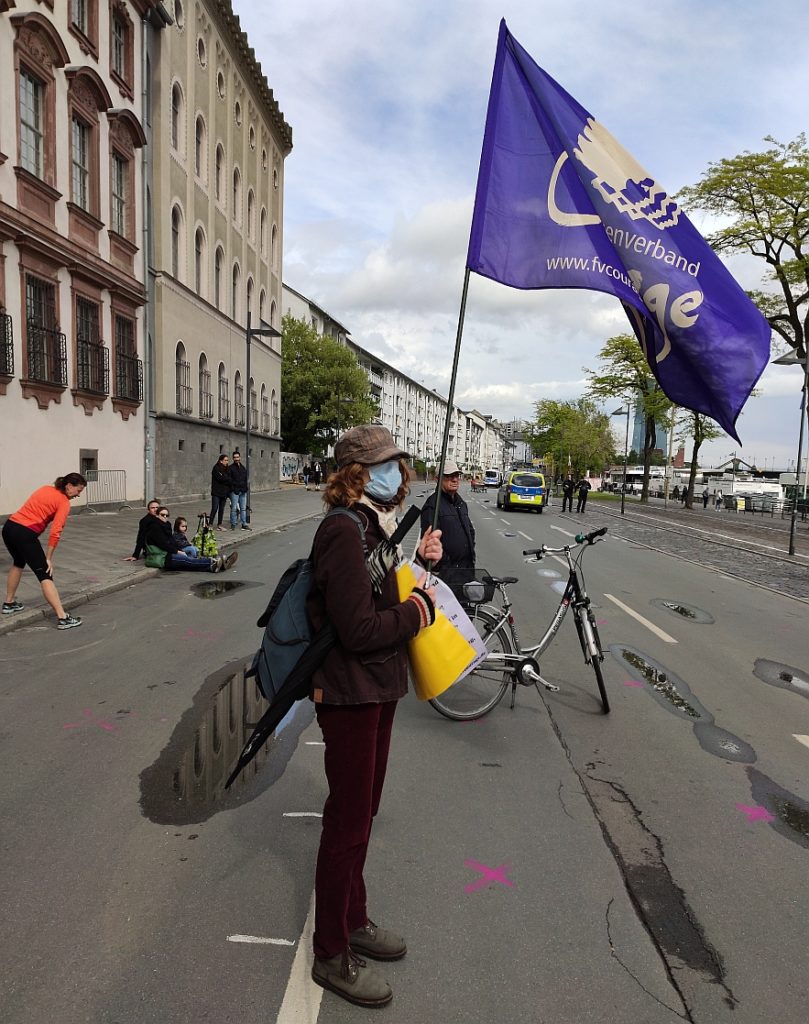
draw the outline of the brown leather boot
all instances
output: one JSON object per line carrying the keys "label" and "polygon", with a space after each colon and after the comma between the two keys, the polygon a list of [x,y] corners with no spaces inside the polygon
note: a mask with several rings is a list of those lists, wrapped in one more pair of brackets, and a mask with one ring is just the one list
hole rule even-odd
{"label": "brown leather boot", "polygon": [[328,959],[315,958],[311,973],[313,981],[328,990],[357,1005],[367,1007],[382,1007],[392,1000],[393,992],[387,981],[374,969],[352,951],[350,947],[342,953]]}
{"label": "brown leather boot", "polygon": [[405,941],[402,937],[379,927],[374,922],[369,920],[365,926],[350,933],[349,938],[349,943],[352,950],[365,955],[373,959],[383,961],[392,961],[400,959],[407,953],[407,947]]}

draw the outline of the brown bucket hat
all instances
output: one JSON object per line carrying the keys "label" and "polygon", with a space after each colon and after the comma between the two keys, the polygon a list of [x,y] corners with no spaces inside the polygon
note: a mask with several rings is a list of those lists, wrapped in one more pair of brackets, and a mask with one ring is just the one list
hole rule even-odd
{"label": "brown bucket hat", "polygon": [[366,424],[350,428],[337,442],[333,452],[339,468],[355,462],[364,465],[374,465],[397,458],[409,459],[410,455],[396,445],[390,431],[381,425]]}

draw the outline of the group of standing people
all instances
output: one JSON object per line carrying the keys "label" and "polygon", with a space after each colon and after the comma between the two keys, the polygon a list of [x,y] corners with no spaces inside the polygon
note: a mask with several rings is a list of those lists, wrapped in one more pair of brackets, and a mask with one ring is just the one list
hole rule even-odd
{"label": "group of standing people", "polygon": [[247,520],[248,472],[246,467],[242,462],[239,450],[233,452],[232,462],[226,454],[220,455],[211,472],[211,510],[209,518],[212,528],[216,519],[216,529],[224,530],[223,521],[226,502],[230,499],[230,529],[235,530],[240,523],[242,530],[251,530]]}
{"label": "group of standing people", "polygon": [[307,490],[309,490],[309,484],[312,483],[315,490],[320,492],[323,473],[323,467],[320,461],[314,460],[311,465],[309,463],[305,463],[302,469],[303,482]]}
{"label": "group of standing people", "polygon": [[562,482],[563,503],[562,512],[568,511],[573,512],[572,506],[574,493],[577,494],[577,505],[576,512],[581,513],[585,512],[588,495],[591,488],[591,484],[586,478],[582,478],[576,483],[572,476],[568,475]]}

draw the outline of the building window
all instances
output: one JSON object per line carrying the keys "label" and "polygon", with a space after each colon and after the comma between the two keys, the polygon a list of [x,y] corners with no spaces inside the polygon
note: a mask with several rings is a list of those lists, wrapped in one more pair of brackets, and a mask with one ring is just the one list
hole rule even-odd
{"label": "building window", "polygon": [[252,430],[258,430],[259,420],[257,394],[253,378],[249,380],[249,402],[250,424]]}
{"label": "building window", "polygon": [[273,388],[271,403],[271,433],[276,436],[280,434],[279,405],[276,392]]}
{"label": "building window", "polygon": [[175,205],[172,209],[171,220],[171,272],[173,277],[179,280],[180,248],[181,222],[181,214],[178,206]]}
{"label": "building window", "polygon": [[88,35],[89,24],[88,21],[88,4],[87,0],[71,0],[71,26],[77,29],[85,35]]}
{"label": "building window", "polygon": [[205,43],[203,38],[199,36],[197,44],[197,54],[200,65],[204,68],[207,66],[207,56]]}
{"label": "building window", "polygon": [[175,0],[174,5],[174,19],[177,26],[178,30],[182,31],[184,27],[184,10],[182,0]]}
{"label": "building window", "polygon": [[134,82],[133,69],[134,58],[133,49],[133,27],[125,4],[119,0],[115,0],[112,11],[110,29],[110,67],[112,75],[117,81],[119,86],[128,97],[132,99]]}
{"label": "building window", "polygon": [[255,195],[252,188],[248,190],[247,211],[247,224],[248,236],[251,241],[254,241],[255,237]]}
{"label": "building window", "polygon": [[43,178],[43,109],[44,87],[42,82],[25,70],[20,71],[20,159],[22,167],[39,178]]}
{"label": "building window", "polygon": [[214,278],[214,300],[217,308],[221,310],[222,304],[222,272],[224,260],[224,253],[221,247],[217,247],[215,255]]}
{"label": "building window", "polygon": [[175,82],[172,88],[171,99],[171,145],[174,150],[179,153],[181,152],[182,135],[182,123],[184,115],[184,106],[183,93],[179,83]]}
{"label": "building window", "polygon": [[238,168],[234,168],[233,177],[233,187],[232,191],[233,195],[232,210],[234,224],[241,224],[241,176]]}
{"label": "building window", "polygon": [[248,318],[251,318],[253,306],[254,286],[254,282],[252,277],[249,277],[247,282],[246,297],[246,311]]}
{"label": "building window", "polygon": [[262,208],[260,215],[259,240],[260,252],[262,257],[266,258],[267,251],[266,248],[266,224],[267,218],[266,209]]}
{"label": "building window", "polygon": [[259,295],[259,320],[262,324],[265,321],[266,293],[264,289],[262,288]]}
{"label": "building window", "polygon": [[215,162],[215,198],[220,203],[224,201],[224,193],[225,189],[224,178],[224,166],[225,162],[224,155],[224,150],[221,144],[218,144],[216,149]]}
{"label": "building window", "polygon": [[117,152],[113,152],[112,157],[111,192],[111,226],[113,231],[123,237],[127,237],[128,224],[127,220],[128,178],[129,171],[128,162]]}
{"label": "building window", "polygon": [[59,331],[55,311],[56,288],[51,283],[27,274],[26,279],[26,324],[28,367],[28,378],[34,381],[67,386],[66,336]]}
{"label": "building window", "polygon": [[249,143],[251,150],[255,150],[256,146],[256,134],[255,129],[252,124],[249,129]]}
{"label": "building window", "polygon": [[277,243],[278,235],[277,226],[273,225],[271,233],[271,265],[273,270],[277,270],[278,265],[277,261],[278,257],[278,241]]}
{"label": "building window", "polygon": [[185,349],[182,342],[178,342],[176,349],[175,368],[176,390],[176,410],[179,415],[191,415],[192,411],[193,394],[190,382],[190,365],[186,359]]}
{"label": "building window", "polygon": [[206,163],[205,155],[206,145],[206,132],[204,118],[201,115],[197,117],[195,127],[195,173],[200,179],[204,180]]}
{"label": "building window", "polygon": [[213,419],[213,405],[211,389],[211,375],[208,369],[206,356],[202,354],[199,361],[199,393],[200,403],[199,414],[201,419]]}
{"label": "building window", "polygon": [[242,122],[242,110],[241,103],[237,100],[234,107],[234,115],[237,126],[241,126]]}
{"label": "building window", "polygon": [[195,233],[195,289],[198,295],[203,296],[203,272],[205,253],[205,240],[204,233],[201,227],[198,227]]}
{"label": "building window", "polygon": [[14,373],[13,322],[11,315],[0,306],[0,376],[12,377]]}
{"label": "building window", "polygon": [[224,363],[220,363],[218,373],[218,418],[219,422],[227,423],[230,422],[230,406],[228,380],[226,376]]}
{"label": "building window", "polygon": [[104,395],[109,394],[109,352],[100,337],[99,326],[99,304],[77,296],[76,301],[76,337],[77,383],[78,389]]}
{"label": "building window", "polygon": [[261,431],[264,433],[270,433],[270,424],[269,401],[266,392],[266,386],[262,383],[261,394]]}
{"label": "building window", "polygon": [[232,274],[231,314],[234,321],[238,321],[238,312],[239,310],[238,301],[240,278],[240,270],[238,264],[234,264]]}
{"label": "building window", "polygon": [[234,384],[234,418],[235,426],[240,427],[245,427],[245,422],[244,390],[241,382],[241,376],[237,370],[235,377]]}
{"label": "building window", "polygon": [[129,317],[119,314],[115,314],[116,397],[139,402],[143,401],[143,373],[142,362],[137,356],[135,342],[135,322]]}
{"label": "building window", "polygon": [[90,208],[89,171],[90,153],[90,127],[74,116],[72,120],[72,199],[75,204],[87,212]]}
{"label": "building window", "polygon": [[225,82],[225,78],[223,73],[220,69],[217,74],[217,91],[220,99],[224,99],[226,86]]}

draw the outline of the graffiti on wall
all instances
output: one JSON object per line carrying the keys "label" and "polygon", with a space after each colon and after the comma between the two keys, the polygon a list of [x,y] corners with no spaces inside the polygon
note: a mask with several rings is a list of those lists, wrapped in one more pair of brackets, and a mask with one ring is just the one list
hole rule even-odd
{"label": "graffiti on wall", "polygon": [[292,481],[301,476],[305,458],[303,455],[281,452],[280,476],[282,481]]}

